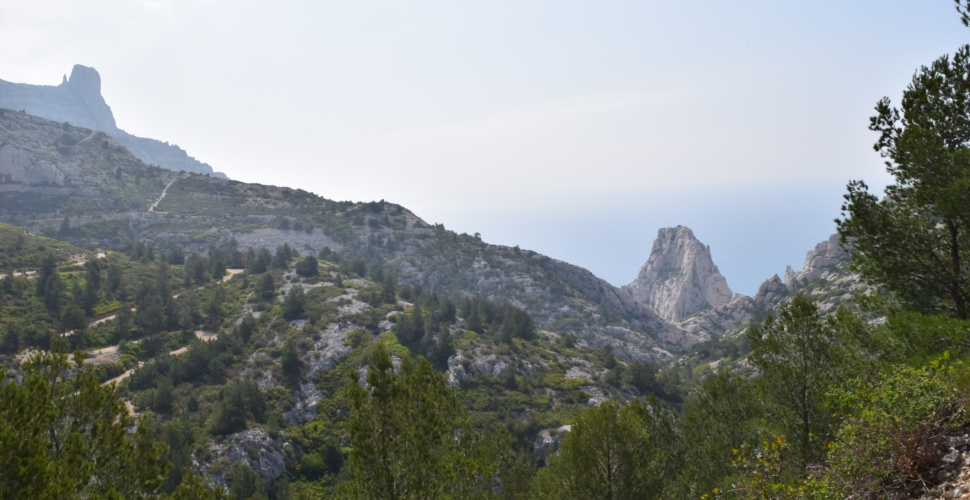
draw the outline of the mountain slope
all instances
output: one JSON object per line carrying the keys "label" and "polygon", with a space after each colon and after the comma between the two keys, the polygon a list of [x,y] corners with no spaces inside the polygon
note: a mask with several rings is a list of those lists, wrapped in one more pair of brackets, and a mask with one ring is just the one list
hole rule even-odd
{"label": "mountain slope", "polygon": [[736,331],[798,290],[808,289],[824,302],[823,308],[832,307],[863,288],[847,269],[847,256],[832,238],[807,255],[805,269],[767,280],[753,298],[732,293],[710,258],[710,251],[685,227],[661,229],[650,257],[635,281],[623,289],[616,288],[584,269],[528,250],[488,244],[473,236],[451,232],[440,225],[430,225],[402,206],[386,202],[354,203],[329,200],[301,190],[245,183],[195,174],[181,174],[145,165],[107,134],[48,121],[19,112],[5,111],[0,118],[0,220],[82,244],[114,249],[134,241],[147,242],[161,250],[205,251],[212,246],[232,243],[239,248],[273,248],[286,243],[306,254],[329,249],[346,259],[358,259],[393,270],[400,281],[450,297],[477,296],[510,303],[529,312],[543,330],[576,335],[581,343],[597,348],[611,347],[616,354],[632,360],[662,362],[700,342]]}
{"label": "mountain slope", "polygon": [[32,115],[52,120],[61,123],[65,122],[82,127],[107,133],[145,163],[159,166],[174,171],[182,171],[226,177],[223,173],[213,171],[212,167],[191,157],[179,147],[153,139],[137,137],[118,128],[110,108],[101,95],[101,77],[95,69],[75,64],[69,79],[66,75],[61,85],[49,86],[22,84],[0,80],[0,108],[23,110]]}
{"label": "mountain slope", "polygon": [[577,335],[581,342],[597,348],[612,346],[615,352],[630,359],[660,361],[671,357],[670,351],[689,345],[681,331],[618,289],[581,268],[530,251],[488,244],[474,237],[449,231],[439,225],[431,226],[401,206],[386,202],[358,203],[331,201],[301,190],[244,183],[201,175],[176,173],[145,165],[105,134],[49,121],[9,110],[0,117],[0,160],[5,154],[17,161],[0,162],[0,191],[0,220],[57,235],[69,241],[112,249],[133,241],[149,242],[160,249],[180,248],[199,251],[235,240],[238,248],[273,248],[286,242],[300,251],[316,253],[327,247],[347,259],[359,258],[394,270],[401,281],[453,297],[476,296],[512,303],[536,317],[540,328]]}

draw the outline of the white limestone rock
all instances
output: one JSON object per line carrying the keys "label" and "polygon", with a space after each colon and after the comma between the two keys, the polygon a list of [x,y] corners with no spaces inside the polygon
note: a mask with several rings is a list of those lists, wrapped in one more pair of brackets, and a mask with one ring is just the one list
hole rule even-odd
{"label": "white limestone rock", "polygon": [[624,288],[635,300],[651,308],[667,321],[677,321],[698,311],[730,303],[736,297],[712,260],[709,246],[702,244],[686,226],[660,229],[652,248],[650,257],[641,269],[637,278]]}
{"label": "white limestone rock", "polygon": [[43,160],[38,161],[28,153],[10,146],[0,147],[0,184],[20,184],[33,186],[37,185],[60,186],[64,184],[65,176],[62,171]]}
{"label": "white limestone rock", "polygon": [[848,253],[840,244],[838,234],[833,234],[828,239],[817,244],[814,249],[807,253],[802,271],[794,271],[790,265],[786,270],[784,282],[789,289],[793,289],[802,286],[818,277],[837,264],[847,259]]}

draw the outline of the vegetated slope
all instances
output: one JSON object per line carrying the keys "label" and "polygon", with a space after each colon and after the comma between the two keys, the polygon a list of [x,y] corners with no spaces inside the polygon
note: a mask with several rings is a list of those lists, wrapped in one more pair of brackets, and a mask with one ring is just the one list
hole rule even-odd
{"label": "vegetated slope", "polygon": [[86,251],[55,239],[31,234],[22,228],[8,224],[0,223],[0,274],[20,273],[30,268],[36,269],[41,266],[43,258],[48,254],[52,254],[59,262],[67,261],[71,256],[83,257]]}
{"label": "vegetated slope", "polygon": [[148,242],[162,249],[182,248],[196,251],[235,240],[238,249],[274,247],[287,243],[304,253],[329,248],[346,258],[386,264],[402,282],[419,285],[447,297],[478,296],[514,304],[532,314],[542,329],[577,335],[581,341],[599,349],[608,345],[619,355],[636,360],[663,360],[685,345],[682,332],[616,288],[583,269],[530,251],[487,244],[477,238],[429,225],[403,207],[382,201],[367,203],[334,202],[301,190],[245,183],[194,174],[180,174],[144,165],[105,134],[49,121],[7,110],[0,119],[0,219],[75,242],[115,249],[134,241]]}
{"label": "vegetated slope", "polygon": [[153,139],[137,137],[118,128],[112,113],[101,94],[101,77],[95,69],[75,64],[69,80],[66,75],[61,85],[53,86],[22,84],[0,80],[0,108],[25,111],[30,114],[63,123],[65,122],[106,133],[129,149],[137,157],[146,163],[160,166],[173,171],[184,171],[226,177],[223,173],[213,171],[212,167],[191,157],[179,147]]}
{"label": "vegetated slope", "polygon": [[[215,249],[206,257],[174,251],[163,255],[137,243],[120,252],[111,252],[84,265],[49,273],[48,283],[63,279],[75,284],[61,288],[55,304],[36,292],[40,278],[8,277],[0,281],[0,361],[16,374],[19,359],[29,349],[48,349],[51,337],[63,331],[52,311],[80,306],[90,296],[94,309],[135,309],[126,319],[113,316],[84,325],[65,337],[73,348],[88,349],[101,380],[118,382],[133,411],[156,413],[159,437],[171,447],[168,458],[176,465],[167,484],[176,486],[186,465],[216,484],[230,483],[244,465],[270,490],[286,475],[290,480],[311,481],[337,477],[343,465],[341,450],[347,434],[342,391],[355,382],[346,373],[360,371],[377,341],[383,341],[395,358],[425,356],[450,379],[479,428],[510,428],[519,452],[542,459],[549,446],[532,447],[539,430],[564,425],[574,412],[607,399],[623,400],[652,392],[677,398],[674,389],[657,378],[657,367],[619,360],[609,352],[579,344],[574,336],[538,330],[532,318],[513,306],[477,298],[453,302],[419,287],[395,286],[381,266],[317,261],[313,256],[299,257],[285,244],[275,252],[243,253],[231,246]],[[41,243],[52,249],[71,247],[47,238],[26,235],[24,244],[10,251],[12,259],[26,260]],[[224,274],[226,265],[246,265],[249,271]],[[84,290],[80,295],[65,292],[70,289]]]}

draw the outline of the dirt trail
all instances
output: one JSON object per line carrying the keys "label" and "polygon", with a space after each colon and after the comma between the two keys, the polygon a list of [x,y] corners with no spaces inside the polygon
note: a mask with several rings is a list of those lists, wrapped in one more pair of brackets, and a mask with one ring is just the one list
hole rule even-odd
{"label": "dirt trail", "polygon": [[230,273],[223,277],[221,281],[223,282],[223,283],[228,281],[233,277],[244,272],[244,269],[228,269],[227,272]]}
{"label": "dirt trail", "polygon": [[102,386],[106,386],[112,383],[118,384],[123,380],[131,375],[134,371],[136,369],[145,363],[141,362],[140,361],[137,367],[126,371],[122,374],[118,376],[103,383]]}
{"label": "dirt trail", "polygon": [[[89,323],[88,328],[92,327],[99,324],[115,319],[118,313],[112,313],[112,314],[99,318],[95,319]],[[132,307],[131,311],[133,314],[136,310]]]}
{"label": "dirt trail", "polygon": [[[216,339],[218,335],[217,333],[212,333],[201,331],[196,331],[195,334],[201,341],[210,341]],[[106,385],[112,383],[119,383],[126,378],[130,376],[137,367],[125,372],[119,376],[105,382],[101,385]],[[187,346],[169,352],[168,354],[173,356],[187,352],[188,348]],[[115,350],[111,352],[117,352],[117,346],[106,348],[98,351],[105,351],[111,349]],[[145,362],[139,362],[138,367],[142,366]],[[92,351],[93,354],[96,351]]]}
{"label": "dirt trail", "polygon": [[214,340],[218,337],[218,334],[209,332],[201,331],[194,331],[196,337],[201,340],[206,342]]}
{"label": "dirt trail", "polygon": [[77,145],[81,145],[86,143],[88,142],[95,137],[98,133],[98,131],[94,130],[93,130],[89,136],[84,139],[83,139],[77,143]]}
{"label": "dirt trail", "polygon": [[167,183],[160,195],[160,197],[149,207],[148,212],[153,213],[158,205],[165,197],[170,186],[178,180],[185,178],[184,176],[177,176]]}

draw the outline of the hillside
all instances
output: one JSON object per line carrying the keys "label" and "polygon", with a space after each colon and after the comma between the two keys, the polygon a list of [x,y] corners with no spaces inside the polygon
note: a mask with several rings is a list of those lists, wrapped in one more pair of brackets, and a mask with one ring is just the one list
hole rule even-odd
{"label": "hillside", "polygon": [[117,248],[136,241],[171,250],[203,251],[214,245],[234,244],[239,249],[275,248],[285,242],[302,252],[316,253],[329,248],[345,259],[359,259],[391,269],[400,281],[458,300],[467,295],[512,303],[532,314],[542,329],[576,335],[582,343],[599,349],[610,346],[616,354],[632,360],[658,362],[672,359],[695,344],[734,332],[796,291],[810,285],[817,294],[847,296],[855,288],[836,240],[831,240],[810,252],[803,271],[767,280],[754,298],[732,293],[710,258],[710,252],[686,227],[660,231],[655,248],[636,281],[624,289],[616,288],[584,269],[527,250],[488,244],[474,237],[429,224],[405,208],[389,202],[354,203],[329,200],[301,190],[245,183],[189,173],[176,173],[144,164],[106,134],[42,119],[9,110],[0,115],[0,220],[82,245]]}
{"label": "hillside", "polygon": [[[74,247],[45,237],[26,235],[18,247],[3,250],[8,261],[29,262],[42,246],[57,267],[32,275],[0,279],[0,362],[14,373],[29,350],[48,349],[57,337],[91,353],[85,363],[94,368],[103,382],[119,383],[133,413],[153,412],[161,424],[160,435],[172,448],[168,456],[173,463],[187,465],[213,483],[226,485],[233,470],[246,464],[269,490],[277,487],[285,472],[291,480],[317,480],[337,477],[343,463],[338,445],[346,434],[340,396],[348,387],[347,371],[358,371],[380,339],[396,358],[425,356],[449,378],[479,428],[507,427],[512,430],[516,448],[531,456],[538,431],[563,425],[575,411],[608,399],[626,400],[639,394],[675,392],[656,378],[656,367],[617,360],[611,353],[578,344],[573,336],[537,330],[530,316],[511,306],[479,299],[455,302],[407,285],[396,290],[381,266],[366,267],[355,262],[298,257],[288,246],[248,255],[230,247],[217,249],[206,257],[193,254],[150,254],[147,246],[135,244],[120,252],[92,255],[84,263],[61,258]],[[230,396],[235,390],[244,394],[240,409]],[[178,484],[183,472],[177,469],[170,478],[170,485]],[[2,225],[3,234],[23,229]],[[535,449],[539,460],[549,450]],[[247,267],[227,272],[226,265]],[[171,442],[172,431],[182,437]],[[320,422],[329,423],[321,433]]]}
{"label": "hillside", "polygon": [[[0,363],[16,378],[27,354],[52,349],[62,340],[88,353],[83,362],[102,383],[116,383],[129,412],[150,417],[154,439],[169,445],[166,460],[176,465],[164,481],[169,492],[192,472],[209,484],[264,489],[281,499],[286,488],[337,488],[348,482],[349,394],[360,384],[381,345],[401,367],[411,359],[425,359],[460,404],[474,430],[507,435],[516,470],[530,478],[557,447],[571,422],[589,408],[616,408],[603,402],[647,401],[672,420],[676,410],[687,412],[681,424],[688,430],[696,418],[719,419],[717,411],[698,398],[729,377],[737,383],[755,373],[745,332],[800,291],[815,300],[823,317],[866,289],[848,267],[848,255],[833,236],[808,253],[803,269],[767,279],[753,298],[734,294],[712,260],[709,249],[685,227],[661,229],[646,264],[629,287],[615,288],[586,270],[518,247],[498,246],[427,223],[403,207],[385,201],[362,203],[332,201],[301,190],[239,182],[145,165],[109,135],[8,110],[0,111],[0,221],[0,232],[12,242],[0,246],[0,256],[21,274],[0,280]],[[686,466],[680,487],[689,488],[725,477],[726,458],[720,468],[706,473],[695,465]],[[751,406],[751,418],[766,418],[765,408]]]}
{"label": "hillside", "polygon": [[361,258],[370,263],[384,263],[402,281],[457,299],[474,296],[509,302],[529,312],[543,329],[576,334],[582,342],[599,349],[609,345],[618,355],[640,361],[660,361],[671,357],[670,351],[686,346],[682,332],[616,288],[586,270],[530,251],[488,244],[476,238],[428,224],[403,207],[382,201],[367,203],[336,202],[299,190],[245,183],[195,174],[179,174],[145,165],[105,134],[45,120],[8,110],[0,118],[0,160],[0,175],[5,176],[0,188],[0,220],[82,244],[114,249],[135,241],[149,243],[160,249],[202,250],[234,241],[237,248],[273,248],[285,242],[302,252],[319,252],[327,247],[347,259]]}

